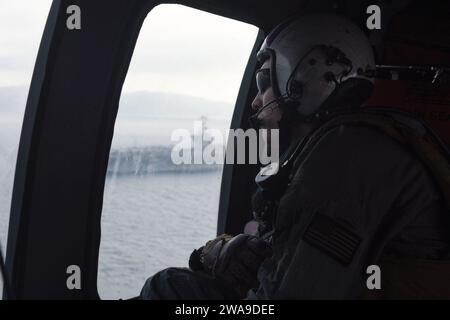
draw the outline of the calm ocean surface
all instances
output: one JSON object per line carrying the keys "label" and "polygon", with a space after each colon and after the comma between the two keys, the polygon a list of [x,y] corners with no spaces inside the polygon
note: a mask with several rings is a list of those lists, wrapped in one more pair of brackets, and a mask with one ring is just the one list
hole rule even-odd
{"label": "calm ocean surface", "polygon": [[129,298],[138,295],[147,277],[158,271],[171,266],[182,267],[187,266],[190,253],[210,239],[215,237],[221,177],[221,170],[203,173],[160,174],[137,176],[108,177],[106,182],[102,220],[102,236],[99,261],[98,286],[99,293],[102,299]]}

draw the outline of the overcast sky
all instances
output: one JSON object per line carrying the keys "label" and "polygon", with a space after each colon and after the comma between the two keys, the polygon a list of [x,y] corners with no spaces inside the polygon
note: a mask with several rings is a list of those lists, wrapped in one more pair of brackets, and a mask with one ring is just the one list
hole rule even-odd
{"label": "overcast sky", "polygon": [[[257,27],[177,5],[163,5],[151,10],[143,26],[125,83],[124,92],[144,90],[169,92],[185,94],[221,101],[234,102],[238,91],[244,69],[257,34]],[[0,86],[29,86],[39,44],[51,2],[51,0],[38,0],[26,1],[0,0]]]}

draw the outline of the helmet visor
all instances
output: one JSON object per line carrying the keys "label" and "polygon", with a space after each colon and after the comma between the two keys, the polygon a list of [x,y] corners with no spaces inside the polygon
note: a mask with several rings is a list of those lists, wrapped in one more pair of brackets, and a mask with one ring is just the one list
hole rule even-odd
{"label": "helmet visor", "polygon": [[256,81],[257,87],[260,93],[263,94],[267,89],[271,87],[272,82],[271,81],[271,73],[269,68],[262,68],[264,69],[259,69],[256,73]]}

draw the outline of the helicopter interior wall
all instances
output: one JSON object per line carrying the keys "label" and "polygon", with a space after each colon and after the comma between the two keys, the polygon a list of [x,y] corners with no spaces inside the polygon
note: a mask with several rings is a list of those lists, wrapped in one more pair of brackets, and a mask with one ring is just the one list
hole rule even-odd
{"label": "helicopter interior wall", "polygon": [[[237,234],[241,233],[244,227],[245,223],[252,219],[251,212],[251,195],[254,191],[255,185],[253,181],[259,167],[250,164],[235,166],[228,164],[224,164],[220,196],[218,217],[217,236],[224,233],[231,234]],[[249,123],[247,120],[250,116],[251,111],[248,107],[257,91],[254,75],[258,65],[257,60],[251,57],[255,57],[265,37],[264,32],[260,30],[251,53],[242,81],[237,100],[231,124],[231,129],[236,129],[240,128],[244,130],[249,129]]]}
{"label": "helicopter interior wall", "polygon": [[[141,26],[149,10],[160,3],[147,0],[54,0],[40,47],[27,103],[18,156],[11,209],[6,265],[12,289],[9,298],[99,299],[96,286],[98,255],[100,239],[100,223],[105,175],[121,90]],[[363,21],[364,13],[362,9],[369,1],[361,1],[356,8],[353,1],[309,1],[205,0],[186,0],[179,3],[253,24],[266,31],[284,18],[303,9],[320,10],[327,8],[344,12],[357,21]],[[236,233],[243,224],[242,211],[248,208],[252,169],[244,167],[238,169],[226,167],[224,171],[218,231]],[[251,59],[246,71],[237,102],[232,127],[245,127],[247,106],[256,90],[252,80],[256,62]],[[83,20],[87,25],[79,32],[71,32],[66,27],[66,8],[74,3],[83,8]],[[66,286],[66,267],[73,264],[79,265],[83,273],[81,290],[68,290]]]}
{"label": "helicopter interior wall", "polygon": [[367,18],[366,9],[370,4],[400,2],[406,2],[402,0],[392,1],[393,0],[379,1],[363,0],[359,1],[349,0],[299,0],[295,1],[289,0],[222,0],[181,0],[176,3],[178,3],[219,15],[234,19],[257,26],[264,31],[268,31],[285,19],[292,16],[307,12],[325,12],[333,12],[345,15],[359,25],[364,27]]}

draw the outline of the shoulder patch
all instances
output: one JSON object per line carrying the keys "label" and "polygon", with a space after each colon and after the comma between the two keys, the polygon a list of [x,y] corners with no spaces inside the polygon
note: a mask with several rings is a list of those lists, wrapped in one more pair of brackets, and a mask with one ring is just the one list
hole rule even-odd
{"label": "shoulder patch", "polygon": [[331,218],[321,214],[316,213],[306,230],[303,236],[303,240],[312,246],[320,250],[329,256],[340,262],[342,265],[349,265],[352,261],[354,255],[358,248],[361,241],[360,237],[346,227],[340,224]]}

